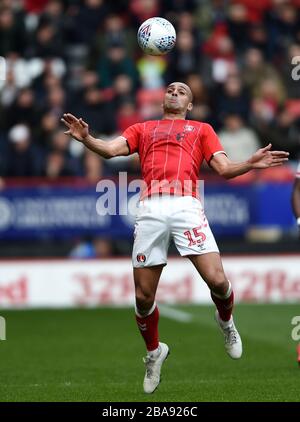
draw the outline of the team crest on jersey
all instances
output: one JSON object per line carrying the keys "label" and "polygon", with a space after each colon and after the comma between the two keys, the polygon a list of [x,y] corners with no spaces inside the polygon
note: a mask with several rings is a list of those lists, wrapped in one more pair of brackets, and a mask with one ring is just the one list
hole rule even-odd
{"label": "team crest on jersey", "polygon": [[183,131],[190,132],[191,132],[195,130],[195,127],[191,125],[185,125],[183,129],[185,130]]}
{"label": "team crest on jersey", "polygon": [[138,255],[137,253],[137,261],[143,263],[146,261],[146,256],[143,254],[139,253]]}

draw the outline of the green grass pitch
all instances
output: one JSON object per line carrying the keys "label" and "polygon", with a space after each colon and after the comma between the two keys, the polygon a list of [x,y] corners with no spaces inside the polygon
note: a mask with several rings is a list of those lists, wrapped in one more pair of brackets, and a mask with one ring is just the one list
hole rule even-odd
{"label": "green grass pitch", "polygon": [[244,353],[242,360],[233,361],[225,354],[222,336],[214,321],[214,308],[210,306],[176,306],[176,308],[193,315],[192,321],[187,323],[180,322],[161,316],[160,329],[161,340],[169,344],[171,353],[163,368],[162,381],[157,391],[151,395],[145,395],[142,390],[144,345],[136,327],[132,309],[114,308],[59,310],[3,311],[0,314],[6,318],[7,330],[7,341],[0,341],[0,401],[94,401],[105,402],[116,401],[127,402],[142,401],[146,402],[185,401],[300,401],[299,387],[300,369],[296,362],[296,344],[291,338],[291,318],[300,313],[297,305],[238,305],[235,309],[235,321],[243,339]]}

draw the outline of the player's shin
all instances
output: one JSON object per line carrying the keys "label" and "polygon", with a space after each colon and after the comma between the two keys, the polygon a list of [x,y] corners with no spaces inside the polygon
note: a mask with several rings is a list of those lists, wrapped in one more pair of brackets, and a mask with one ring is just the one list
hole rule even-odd
{"label": "player's shin", "polygon": [[157,306],[155,302],[154,303],[150,310],[146,312],[143,312],[136,307],[135,309],[136,317],[137,324],[141,334],[145,342],[148,352],[152,352],[159,348],[159,343],[158,325],[159,319],[159,311]]}
{"label": "player's shin", "polygon": [[217,308],[221,320],[225,322],[230,320],[231,317],[234,304],[234,295],[230,281],[229,283],[228,281],[229,285],[227,292],[223,295],[218,294],[211,290],[211,297]]}

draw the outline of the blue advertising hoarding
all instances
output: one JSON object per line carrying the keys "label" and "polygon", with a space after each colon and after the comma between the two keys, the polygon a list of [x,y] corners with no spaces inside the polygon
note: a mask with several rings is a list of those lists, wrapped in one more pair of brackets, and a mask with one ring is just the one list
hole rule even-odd
{"label": "blue advertising hoarding", "polygon": [[[108,207],[101,192],[97,192],[95,186],[65,186],[61,185],[49,186],[42,185],[30,187],[7,187],[0,192],[0,235],[1,239],[42,238],[48,237],[63,238],[90,234],[108,236],[115,238],[127,238],[132,236],[134,221],[134,215],[123,215],[108,215],[104,211]],[[279,226],[284,230],[290,230],[295,224],[290,205],[290,199],[292,187],[290,183],[264,183],[258,184],[231,185],[227,184],[206,184],[204,202],[205,211],[211,227],[216,236],[243,236],[249,226]],[[118,211],[119,196],[120,192],[117,186],[115,192]],[[112,214],[115,207],[109,208]],[[134,196],[130,193],[128,199]]]}

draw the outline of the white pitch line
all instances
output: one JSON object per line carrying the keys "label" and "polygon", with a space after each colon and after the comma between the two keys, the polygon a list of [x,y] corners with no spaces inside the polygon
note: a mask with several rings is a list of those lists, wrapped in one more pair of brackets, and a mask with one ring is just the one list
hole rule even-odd
{"label": "white pitch line", "polygon": [[192,314],[176,309],[169,307],[170,306],[160,304],[159,307],[159,311],[161,315],[167,318],[178,321],[182,322],[187,323],[191,322],[193,318]]}

